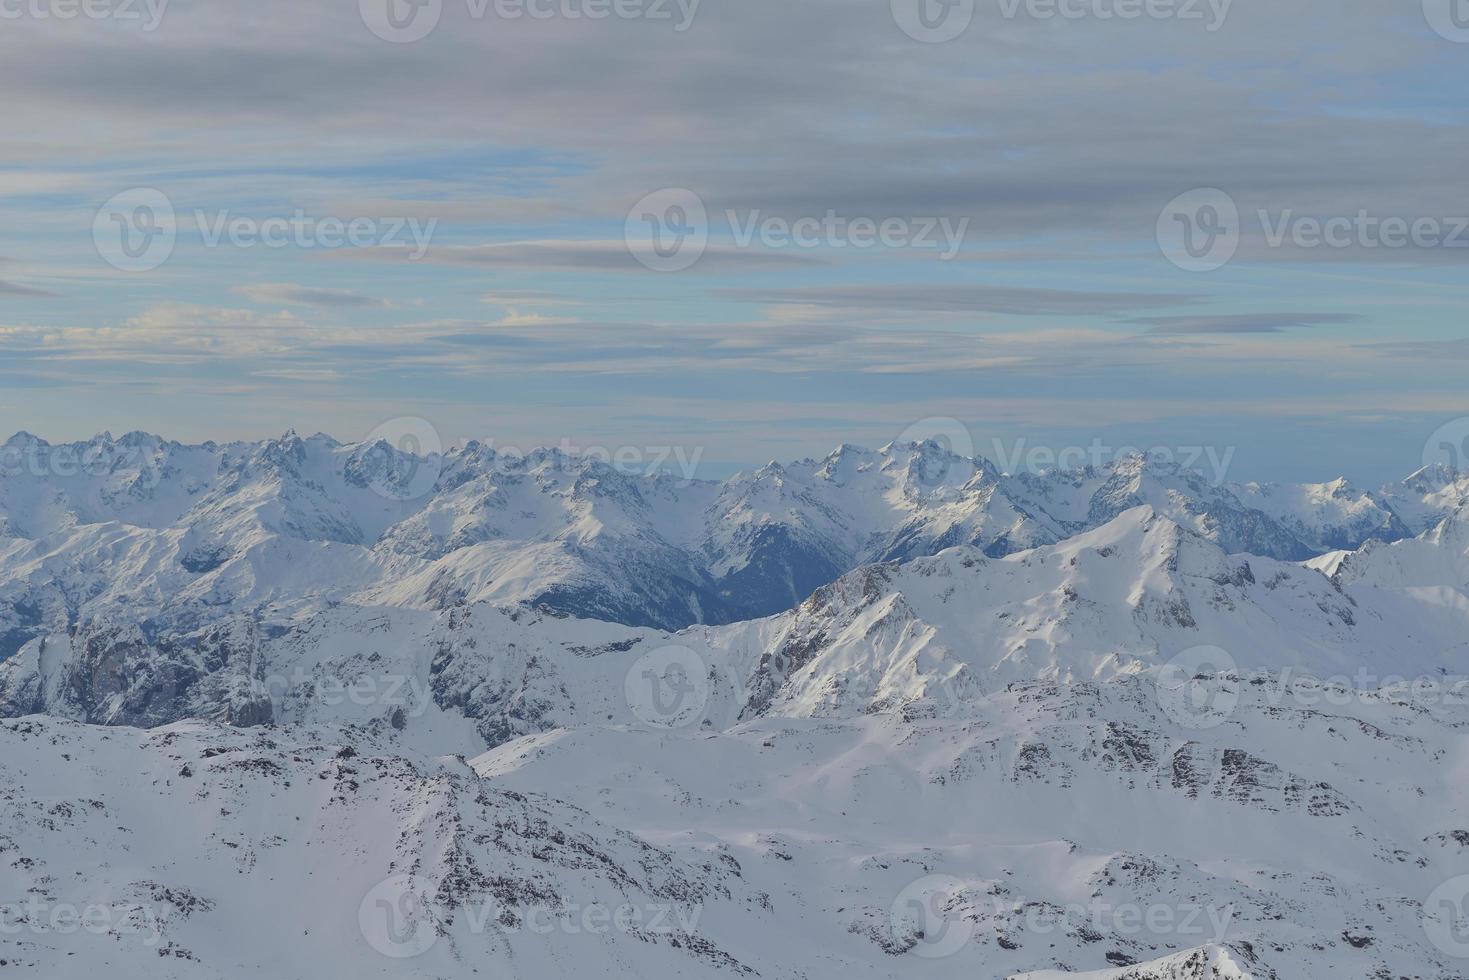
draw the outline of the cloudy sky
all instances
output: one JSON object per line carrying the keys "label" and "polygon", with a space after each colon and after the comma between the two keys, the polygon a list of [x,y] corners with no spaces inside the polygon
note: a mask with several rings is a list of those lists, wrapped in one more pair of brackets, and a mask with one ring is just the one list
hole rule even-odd
{"label": "cloudy sky", "polygon": [[957,418],[984,455],[1001,446],[1119,445],[1234,448],[1233,478],[1388,480],[1417,469],[1434,430],[1469,413],[1465,272],[1469,262],[1469,4],[1461,0],[948,0],[624,0],[0,0],[0,217],[0,427],[57,439],[142,428],[180,439],[263,437],[293,427],[356,440],[397,416],[428,418],[446,442],[700,447],[710,476],[741,465],[824,452],[841,441],[872,445]]}

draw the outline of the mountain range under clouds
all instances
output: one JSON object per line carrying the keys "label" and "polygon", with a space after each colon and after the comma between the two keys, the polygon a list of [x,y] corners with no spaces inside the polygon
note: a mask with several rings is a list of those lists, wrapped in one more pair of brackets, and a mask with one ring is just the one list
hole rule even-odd
{"label": "mountain range under clouds", "polygon": [[1469,477],[1440,466],[1371,492],[1346,484],[1228,484],[1143,456],[1076,470],[1010,474],[932,443],[851,448],[710,483],[636,474],[553,450],[503,456],[477,444],[433,457],[320,436],[190,446],[135,432],[66,446],[13,436],[0,480],[0,742],[0,857],[26,898],[5,905],[4,960],[21,968],[183,978],[343,971],[385,976],[559,975],[749,977],[980,975],[1035,980],[1259,980],[1328,975],[1451,977],[1461,973],[1453,904],[1469,886],[1469,832],[1456,782],[1469,685]]}

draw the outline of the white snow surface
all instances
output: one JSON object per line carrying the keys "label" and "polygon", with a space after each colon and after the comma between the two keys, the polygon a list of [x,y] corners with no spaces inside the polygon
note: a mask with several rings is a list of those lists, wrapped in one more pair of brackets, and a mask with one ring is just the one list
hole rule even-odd
{"label": "white snow surface", "polygon": [[1071,472],[1013,476],[931,445],[854,449],[710,483],[631,475],[552,451],[503,460],[481,445],[430,458],[290,434],[265,443],[187,447],[138,433],[58,448],[18,435],[0,472],[0,975],[133,978],[498,977],[1015,978],[1019,980],[1308,980],[1337,976],[1445,980],[1466,976],[1462,914],[1469,891],[1469,681],[1469,480],[1428,469],[1393,487],[1218,485],[1140,457]]}

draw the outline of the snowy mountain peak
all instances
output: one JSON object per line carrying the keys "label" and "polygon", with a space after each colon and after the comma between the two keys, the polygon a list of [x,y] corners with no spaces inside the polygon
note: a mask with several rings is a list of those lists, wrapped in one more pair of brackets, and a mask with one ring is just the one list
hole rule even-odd
{"label": "snowy mountain peak", "polygon": [[12,447],[23,448],[34,446],[45,446],[50,444],[33,434],[23,430],[17,432],[8,439],[3,445],[8,448]]}
{"label": "snowy mountain peak", "polygon": [[1404,485],[1422,489],[1426,491],[1440,489],[1461,479],[1468,474],[1444,463],[1433,463],[1419,469],[1402,481]]}

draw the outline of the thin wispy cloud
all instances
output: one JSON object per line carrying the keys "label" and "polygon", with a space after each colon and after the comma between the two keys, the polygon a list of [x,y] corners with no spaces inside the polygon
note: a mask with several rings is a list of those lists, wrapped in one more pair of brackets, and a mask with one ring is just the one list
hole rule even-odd
{"label": "thin wispy cloud", "polygon": [[1280,333],[1293,328],[1346,324],[1364,319],[1358,314],[1325,313],[1285,314],[1271,313],[1206,316],[1154,317],[1137,318],[1129,322],[1151,327],[1151,332],[1161,334],[1257,334]]}
{"label": "thin wispy cloud", "polygon": [[30,298],[49,297],[57,296],[54,292],[40,288],[12,282],[0,280],[0,296],[6,296]]}
{"label": "thin wispy cloud", "polygon": [[329,308],[386,307],[392,305],[383,300],[361,294],[353,290],[302,286],[284,283],[263,283],[235,287],[235,291],[256,303],[267,305],[279,304]]}
{"label": "thin wispy cloud", "polygon": [[1061,289],[1041,289],[965,284],[858,284],[839,286],[816,286],[769,290],[743,288],[716,290],[717,295],[768,305],[782,305],[863,311],[950,313],[989,313],[1025,316],[1109,315],[1143,309],[1189,305],[1200,301],[1200,295],[1187,293],[1092,292]]}

